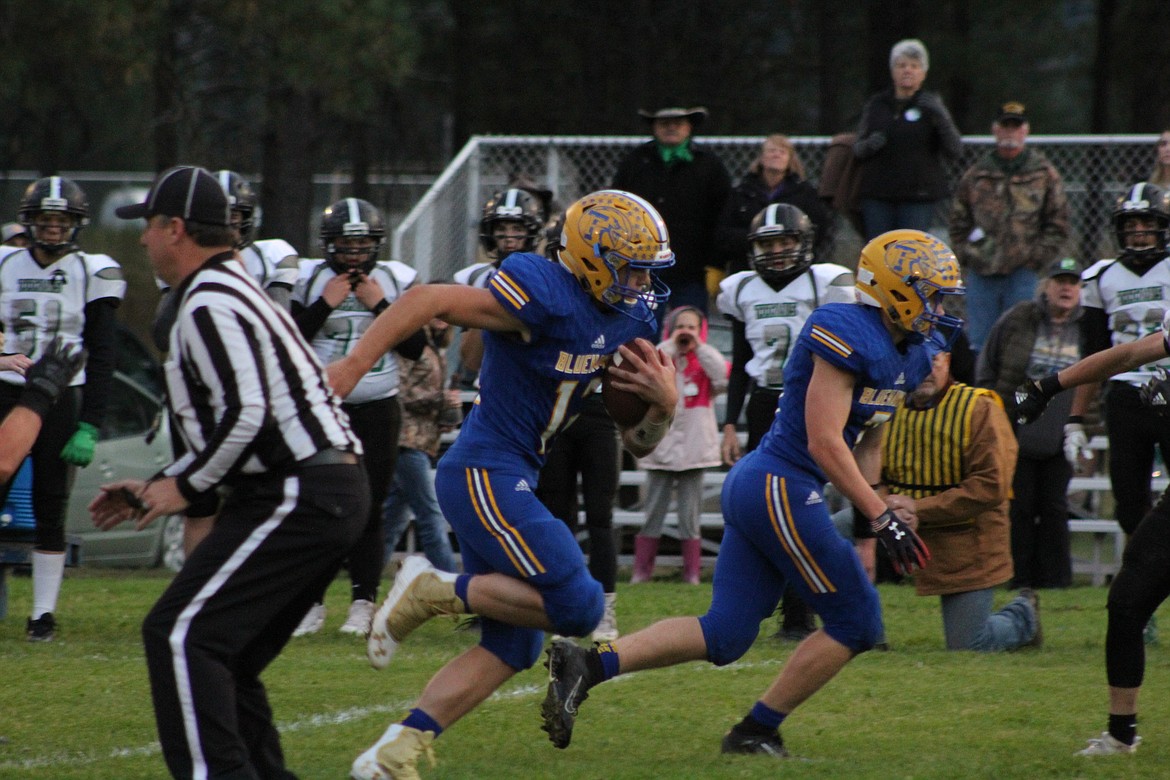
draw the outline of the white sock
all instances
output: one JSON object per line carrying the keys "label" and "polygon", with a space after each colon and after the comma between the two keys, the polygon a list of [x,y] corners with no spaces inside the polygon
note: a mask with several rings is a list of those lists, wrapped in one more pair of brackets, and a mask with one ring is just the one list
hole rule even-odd
{"label": "white sock", "polygon": [[45,552],[34,550],[32,554],[33,594],[33,604],[31,618],[36,619],[46,612],[55,613],[59,593],[64,573],[65,553]]}

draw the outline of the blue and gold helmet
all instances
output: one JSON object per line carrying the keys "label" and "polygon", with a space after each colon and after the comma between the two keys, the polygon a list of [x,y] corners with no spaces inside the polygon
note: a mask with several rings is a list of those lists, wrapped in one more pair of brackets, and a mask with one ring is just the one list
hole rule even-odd
{"label": "blue and gold helmet", "polygon": [[[873,238],[862,250],[855,282],[860,302],[881,308],[897,326],[906,332],[933,341],[940,347],[948,346],[963,325],[960,318],[944,314],[942,310],[945,296],[965,294],[959,266],[954,253],[943,241],[922,231],[903,229],[888,232]],[[938,326],[952,330],[947,334],[936,333]]]}
{"label": "blue and gold helmet", "polygon": [[[675,264],[665,223],[654,207],[640,197],[620,190],[602,190],[582,197],[567,209],[557,255],[561,263],[576,276],[583,289],[600,302],[630,316],[643,317],[636,304],[640,299],[652,310],[669,298],[669,289],[652,275]],[[648,288],[630,287],[623,282],[626,266],[651,272],[651,284]]]}

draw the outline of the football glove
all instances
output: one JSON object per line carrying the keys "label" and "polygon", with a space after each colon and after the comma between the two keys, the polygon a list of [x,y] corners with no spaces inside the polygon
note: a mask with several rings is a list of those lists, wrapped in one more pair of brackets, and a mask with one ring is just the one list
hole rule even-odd
{"label": "football glove", "polygon": [[1157,372],[1140,390],[1140,396],[1143,404],[1159,417],[1170,417],[1170,376],[1164,368],[1159,368]]}
{"label": "football glove", "polygon": [[930,558],[930,553],[926,545],[914,530],[897,517],[893,510],[889,509],[871,521],[871,527],[886,549],[896,572],[900,574],[910,574],[915,568],[922,569]]}
{"label": "football glove", "polygon": [[1039,380],[1028,380],[1017,388],[1015,392],[1016,407],[1016,419],[1018,424],[1026,424],[1035,421],[1043,412],[1051,399],[1063,389],[1056,374],[1051,374]]}
{"label": "football glove", "polygon": [[1085,432],[1083,424],[1076,422],[1069,422],[1064,425],[1064,437],[1063,448],[1066,460],[1075,467],[1081,458],[1088,457],[1088,438]]}
{"label": "football glove", "polygon": [[92,462],[98,437],[98,429],[90,423],[79,422],[77,429],[68,441],[60,454],[61,459],[67,463],[81,467],[86,467]]}
{"label": "football glove", "polygon": [[68,385],[84,363],[86,355],[85,350],[74,345],[68,347],[61,338],[55,338],[48,346],[43,354],[25,373],[25,386],[18,404],[29,408],[43,418],[58,398],[62,389]]}

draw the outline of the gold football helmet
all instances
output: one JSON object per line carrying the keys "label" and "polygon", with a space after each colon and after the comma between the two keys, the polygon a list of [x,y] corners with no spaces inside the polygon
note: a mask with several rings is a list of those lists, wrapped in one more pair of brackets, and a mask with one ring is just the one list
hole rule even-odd
{"label": "gold football helmet", "polygon": [[[882,308],[895,324],[910,334],[916,334],[942,348],[948,348],[964,323],[960,318],[942,313],[943,296],[965,294],[958,263],[952,250],[938,238],[918,230],[903,229],[887,232],[872,239],[862,250],[855,283],[862,303]],[[935,329],[939,326],[949,329],[949,334],[938,334]]]}
{"label": "gold football helmet", "polygon": [[[620,190],[602,190],[582,197],[567,209],[557,254],[558,259],[579,281],[583,289],[600,302],[630,316],[648,321],[654,317],[653,310],[669,298],[669,289],[652,274],[673,265],[675,261],[664,221],[652,205],[638,196]],[[629,286],[627,268],[651,271],[651,284],[643,287]]]}

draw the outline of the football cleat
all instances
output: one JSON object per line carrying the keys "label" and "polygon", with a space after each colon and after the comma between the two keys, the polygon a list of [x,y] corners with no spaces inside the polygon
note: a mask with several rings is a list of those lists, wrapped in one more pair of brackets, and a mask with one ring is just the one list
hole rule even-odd
{"label": "football cleat", "polygon": [[389,664],[398,645],[415,629],[435,616],[464,614],[467,610],[455,591],[456,574],[436,570],[424,556],[407,556],[396,576],[393,587],[373,618],[367,643],[367,657],[372,667],[381,670]]}

